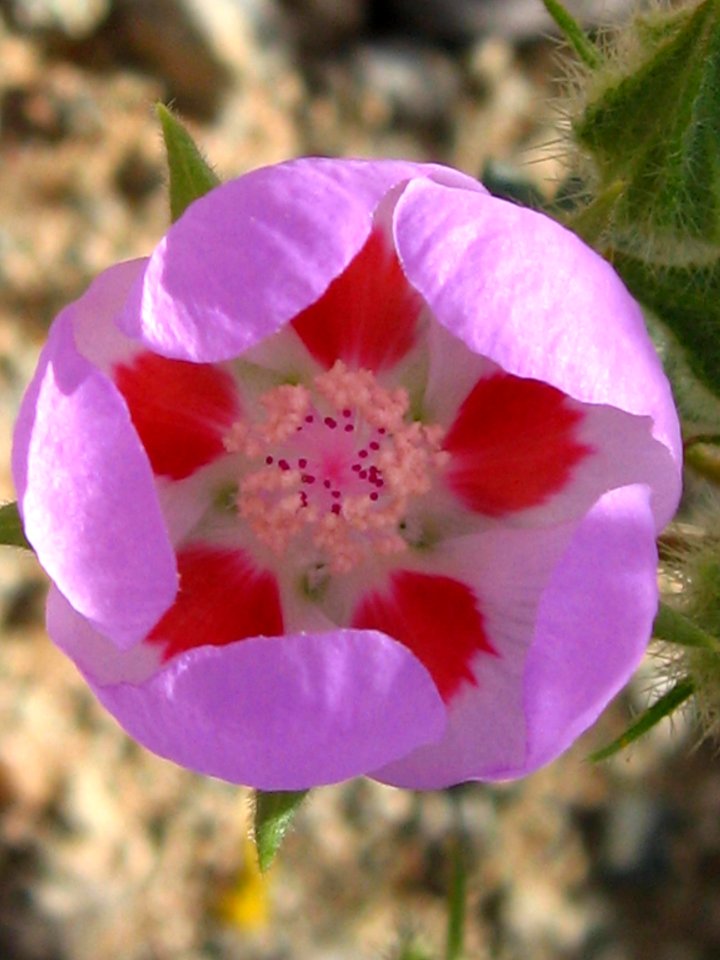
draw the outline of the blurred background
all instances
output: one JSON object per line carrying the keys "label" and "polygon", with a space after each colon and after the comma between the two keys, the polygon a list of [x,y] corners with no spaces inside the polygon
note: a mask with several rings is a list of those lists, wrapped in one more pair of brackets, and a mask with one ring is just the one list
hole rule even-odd
{"label": "blurred background", "polygon": [[[501,186],[518,172],[543,197],[551,197],[567,168],[557,98],[573,66],[559,50],[540,0],[0,0],[0,501],[13,496],[8,464],[12,419],[53,315],[108,264],[149,252],[168,224],[163,151],[151,105],[158,99],[175,104],[222,178],[299,154],[394,156],[446,162]],[[267,883],[258,879],[248,838],[248,793],[183,771],[140,750],[94,702],[73,668],[52,647],[43,632],[44,579],[33,558],[3,549],[0,566],[0,960],[362,960],[441,957],[457,793],[416,795],[364,781],[318,790],[302,809]],[[520,784],[460,788],[469,876],[467,958],[510,960],[716,960],[720,955],[720,768],[715,754],[682,719],[660,728],[619,758],[595,768],[586,755],[619,733],[655,682],[649,666],[591,732],[564,759]],[[588,26],[621,22],[629,5],[625,0],[567,0]]]}

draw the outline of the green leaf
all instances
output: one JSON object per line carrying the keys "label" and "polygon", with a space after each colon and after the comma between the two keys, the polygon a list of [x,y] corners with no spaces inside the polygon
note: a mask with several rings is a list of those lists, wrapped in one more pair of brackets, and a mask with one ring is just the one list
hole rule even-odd
{"label": "green leaf", "polygon": [[720,641],[695,624],[685,615],[666,604],[661,603],[653,627],[653,636],[663,641],[689,647],[701,648],[720,655]]}
{"label": "green leaf", "polygon": [[544,6],[570,44],[574,49],[581,61],[593,69],[599,66],[602,60],[599,52],[579,24],[558,0],[543,0]]}
{"label": "green leaf", "polygon": [[156,107],[156,113],[160,122],[167,155],[171,216],[174,223],[192,202],[203,196],[215,187],[221,182],[203,156],[187,130],[165,105],[158,103]]}
{"label": "green leaf", "polygon": [[591,754],[589,758],[592,762],[597,762],[607,759],[620,751],[636,740],[656,725],[659,721],[675,712],[694,692],[696,686],[689,677],[681,680],[644,711],[636,722],[630,725],[622,735],[605,747]]}
{"label": "green leaf", "polygon": [[260,869],[263,873],[270,867],[300,805],[308,793],[308,790],[267,792],[256,790],[254,801],[254,836]]}
{"label": "green leaf", "polygon": [[720,257],[710,263],[702,265],[659,266],[617,249],[607,251],[607,256],[635,297],[644,305],[650,308],[672,332],[683,349],[692,373],[716,396],[720,396]]}
{"label": "green leaf", "polygon": [[25,548],[31,550],[32,548],[25,536],[22,524],[16,503],[8,503],[0,506],[0,545],[5,545]]}

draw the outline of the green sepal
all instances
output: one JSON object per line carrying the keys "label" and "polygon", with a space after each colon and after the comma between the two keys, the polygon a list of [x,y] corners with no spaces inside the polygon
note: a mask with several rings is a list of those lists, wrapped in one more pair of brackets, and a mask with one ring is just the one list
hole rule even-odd
{"label": "green sepal", "polygon": [[641,714],[639,718],[624,731],[620,736],[605,747],[590,754],[589,761],[598,762],[609,758],[628,746],[651,729],[665,717],[672,715],[695,691],[695,686],[691,678],[684,678],[678,682]]}
{"label": "green sepal", "polygon": [[271,865],[300,805],[309,792],[308,790],[294,791],[277,791],[269,792],[256,790],[254,796],[254,837],[260,869],[264,873]]}
{"label": "green sepal", "polygon": [[645,306],[651,309],[673,334],[683,349],[692,373],[716,396],[720,396],[720,258],[704,265],[662,266],[651,263],[617,249],[609,249],[606,254],[634,296]]}
{"label": "green sepal", "polygon": [[579,24],[558,0],[543,0],[544,6],[576,53],[582,62],[592,69],[596,68],[601,64],[602,60],[600,53]]}
{"label": "green sepal", "polygon": [[401,945],[399,954],[397,956],[397,960],[433,960],[432,955],[426,950],[422,944],[415,939],[411,939]]}
{"label": "green sepal", "polygon": [[33,549],[25,536],[21,519],[18,510],[17,503],[12,502],[0,506],[0,545],[19,547],[31,550]]}
{"label": "green sepal", "polygon": [[608,184],[621,183],[625,186],[613,209],[609,228],[614,239],[623,238],[622,247],[640,250],[651,245],[671,257],[678,255],[678,242],[701,246],[720,242],[720,0],[707,0],[676,11],[656,11],[640,16],[627,28],[625,65],[611,58],[588,84],[587,105],[572,127],[575,139],[592,158],[599,181],[598,192],[602,193]]}
{"label": "green sepal", "polygon": [[402,937],[397,954],[392,954],[393,960],[433,960],[432,955],[412,933],[407,933]]}
{"label": "green sepal", "polygon": [[220,184],[220,180],[204,158],[187,130],[165,105],[159,102],[156,106],[156,113],[160,122],[166,151],[169,174],[169,195],[171,216],[173,223],[180,217],[191,203],[203,196]]}
{"label": "green sepal", "polygon": [[698,626],[690,619],[679,611],[666,604],[661,603],[653,627],[653,636],[666,642],[688,647],[700,648],[720,655],[720,641],[715,637]]}
{"label": "green sepal", "polygon": [[686,450],[696,445],[715,447],[720,447],[720,434],[712,433],[692,435],[685,442],[685,448]]}
{"label": "green sepal", "polygon": [[684,461],[685,465],[692,468],[697,473],[716,486],[720,485],[720,444],[719,439],[705,441],[695,439],[685,444],[684,455]]}

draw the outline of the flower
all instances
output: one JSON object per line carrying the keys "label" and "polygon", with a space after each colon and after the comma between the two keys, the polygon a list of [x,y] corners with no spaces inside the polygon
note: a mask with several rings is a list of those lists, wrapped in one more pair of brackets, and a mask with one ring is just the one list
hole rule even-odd
{"label": "flower", "polygon": [[155,752],[197,771],[264,789],[299,789],[365,773],[390,784],[422,788],[522,776],[553,758],[587,727],[627,679],[644,651],[657,604],[655,535],[673,514],[679,495],[679,432],[670,392],[637,307],[608,264],[550,219],[489,196],[474,180],[444,167],[411,163],[304,159],[253,171],[194,202],[147,259],[113,266],[55,320],[14,434],[13,469],[27,535],[53,582],[48,601],[48,633],[79,667],[97,696],[130,734]]}

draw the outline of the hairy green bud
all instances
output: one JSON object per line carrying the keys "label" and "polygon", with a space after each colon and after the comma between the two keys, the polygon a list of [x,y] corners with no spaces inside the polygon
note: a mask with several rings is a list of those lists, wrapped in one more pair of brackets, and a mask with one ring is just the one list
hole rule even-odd
{"label": "hairy green bud", "polygon": [[572,125],[575,141],[593,160],[599,198],[609,191],[614,194],[608,225],[613,242],[626,251],[637,250],[641,256],[677,266],[683,263],[716,259],[720,233],[720,5],[716,0],[705,0],[672,11],[657,10],[640,15],[623,32],[616,48],[608,52],[599,66],[588,73],[585,108]]}
{"label": "hairy green bud", "polygon": [[720,0],[694,0],[677,7],[660,4],[637,15],[618,35],[616,40],[597,47],[598,59],[584,57],[578,84],[579,103],[570,122],[572,139],[584,165],[585,199],[565,221],[613,262],[635,296],[668,326],[686,352],[693,372],[715,395],[720,395]]}

